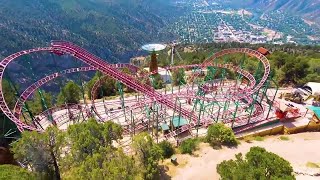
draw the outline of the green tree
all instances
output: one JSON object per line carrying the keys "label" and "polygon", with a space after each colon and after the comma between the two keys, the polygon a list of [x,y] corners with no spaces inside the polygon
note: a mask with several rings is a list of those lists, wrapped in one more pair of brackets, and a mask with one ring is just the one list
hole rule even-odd
{"label": "green tree", "polygon": [[95,99],[96,98],[100,99],[101,98],[104,96],[112,96],[116,95],[117,91],[116,85],[116,81],[110,77],[106,76],[102,76],[104,75],[100,72],[96,72],[95,76],[87,83],[86,88],[88,96],[91,98],[92,89],[95,83],[101,80],[100,85],[100,86],[97,90]]}
{"label": "green tree", "polygon": [[5,79],[3,79],[2,84],[2,90],[4,94],[4,97],[8,106],[8,107],[12,109],[14,107],[16,100],[15,96],[16,96],[12,89],[11,89],[9,81]]}
{"label": "green tree", "polygon": [[[44,111],[44,105],[42,101],[41,97],[38,91],[36,91],[34,95],[33,99],[27,102],[29,106],[30,110],[33,114],[38,114]],[[52,94],[50,93],[48,93],[44,91],[41,91],[45,105],[48,107],[46,108],[51,108],[52,106],[52,99],[53,101]]]}
{"label": "green tree", "polygon": [[216,146],[220,147],[222,145],[232,146],[236,146],[237,145],[237,141],[233,132],[231,128],[226,127],[224,124],[220,123],[216,123],[210,126],[209,126],[206,137],[206,141],[212,146],[214,147]]}
{"label": "green tree", "polygon": [[0,165],[0,179],[7,180],[34,180],[36,179],[36,175],[34,173],[30,172],[27,170],[23,168],[17,167],[19,166],[9,165]]}
{"label": "green tree", "polygon": [[185,70],[181,68],[176,71],[173,71],[172,74],[172,84],[175,86],[182,85],[186,84],[185,74]]}
{"label": "green tree", "polygon": [[288,59],[285,64],[281,69],[284,74],[285,75],[280,78],[282,79],[279,79],[279,83],[280,85],[285,84],[295,84],[297,83],[307,76],[309,72],[308,70],[309,66],[307,59],[306,59],[302,57],[299,57],[295,59]]}
{"label": "green tree", "polygon": [[33,170],[31,171],[41,174],[45,177],[51,179],[60,179],[60,171],[59,162],[61,159],[61,154],[63,146],[63,141],[64,137],[61,131],[54,127],[49,127],[45,132],[41,134],[35,131],[30,132],[26,131],[22,132],[22,137],[17,141],[11,144],[13,153],[15,158],[19,161],[24,163]]}
{"label": "green tree", "polygon": [[138,169],[135,164],[133,159],[127,156],[123,153],[122,149],[115,149],[111,147],[102,147],[97,151],[90,156],[86,157],[85,161],[80,162],[78,166],[73,166],[65,175],[65,179],[70,179],[74,180],[75,179],[79,180],[98,179],[108,179],[112,180],[121,179],[137,179],[139,174]]}
{"label": "green tree", "polygon": [[[131,71],[126,67],[121,70],[122,72],[127,74],[130,75],[131,75]],[[134,92],[134,90],[126,86],[125,85],[124,91],[128,93]]]}
{"label": "green tree", "polygon": [[122,138],[122,133],[123,131],[121,126],[112,122],[113,121],[107,121],[106,123],[100,124],[94,119],[90,118],[87,122],[72,125],[68,128],[66,136],[66,145],[71,149],[69,154],[67,156],[66,166],[68,167],[73,165],[77,165],[83,161],[89,156],[91,156],[95,153],[97,153],[100,148],[107,147],[112,147],[112,141],[116,141]]}
{"label": "green tree", "polygon": [[165,158],[170,158],[175,152],[175,151],[172,144],[170,142],[166,141],[163,141],[158,144],[158,145],[162,151],[162,156]]}
{"label": "green tree", "polygon": [[156,145],[151,137],[148,133],[144,132],[137,135],[133,138],[133,141],[132,146],[136,153],[137,157],[136,157],[141,171],[143,176],[143,179],[158,179],[159,177],[159,168],[158,166],[159,160],[163,158],[162,155],[162,150]]}
{"label": "green tree", "polygon": [[78,104],[80,100],[81,94],[81,90],[79,86],[75,83],[73,81],[69,81],[66,85],[65,88],[64,86],[58,96],[58,100],[57,100],[59,105],[66,104],[64,103],[71,104]]}
{"label": "green tree", "polygon": [[195,151],[196,150],[199,142],[198,139],[193,138],[189,138],[191,139],[188,139],[184,141],[180,144],[179,149],[182,154],[192,154],[194,150]]}
{"label": "green tree", "polygon": [[252,147],[246,155],[244,160],[241,153],[236,155],[236,160],[232,160],[224,161],[217,165],[217,171],[220,175],[222,180],[244,180],[267,179],[282,179],[291,180],[295,179],[293,175],[293,169],[288,161],[277,155],[273,153],[267,151],[263,148],[259,147]]}
{"label": "green tree", "polygon": [[154,88],[157,89],[162,89],[164,87],[164,83],[162,78],[160,74],[154,74],[156,75],[152,75],[151,80]]}

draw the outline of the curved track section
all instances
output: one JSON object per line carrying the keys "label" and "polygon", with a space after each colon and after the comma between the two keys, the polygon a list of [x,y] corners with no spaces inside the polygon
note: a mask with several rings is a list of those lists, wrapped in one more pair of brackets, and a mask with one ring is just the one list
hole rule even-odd
{"label": "curved track section", "polygon": [[[81,67],[77,68],[72,68],[60,71],[47,76],[37,81],[27,88],[26,89],[20,96],[18,101],[16,103],[13,111],[14,111],[15,116],[19,118],[23,105],[34,91],[39,88],[43,85],[54,79],[62,76],[68,74],[78,72],[82,72],[93,71],[98,70],[94,67]],[[131,72],[136,73],[138,69],[138,67],[134,66],[133,65],[124,63],[125,64],[113,64],[111,65],[115,68],[121,69],[124,68],[128,68]]]}
{"label": "curved track section", "polygon": [[[247,105],[242,108],[244,109],[252,103],[252,99],[250,96],[257,91],[263,86],[269,75],[270,71],[270,65],[266,57],[254,50],[244,48],[228,49],[217,53],[208,59],[201,65],[193,65],[170,67],[166,68],[166,70],[171,70],[181,68],[188,68],[213,66],[216,67],[229,69],[234,71],[248,79],[250,84],[247,88],[239,90],[239,93],[232,93],[228,96],[217,98],[200,97],[195,95],[195,92],[183,94],[184,93],[179,93],[171,95],[164,95],[154,90],[151,86],[143,84],[137,79],[130,75],[120,72],[117,68],[123,65],[112,65],[83,49],[71,43],[62,41],[52,41],[51,47],[39,48],[18,52],[7,57],[0,62],[0,80],[2,81],[5,70],[9,63],[21,56],[32,53],[42,51],[46,51],[62,55],[67,54],[73,56],[88,65],[90,67],[75,68],[68,70],[58,72],[48,76],[36,82],[24,91],[21,96],[21,100],[17,103],[13,114],[6,104],[1,85],[0,88],[0,107],[6,116],[15,123],[21,132],[25,129],[32,130],[37,130],[37,129],[24,123],[18,118],[20,114],[22,105],[32,93],[35,90],[47,82],[64,74],[82,71],[97,70],[110,77],[122,83],[132,89],[145,95],[147,99],[132,106],[131,108],[142,107],[148,102],[157,102],[171,109],[175,109],[185,118],[191,120],[189,124],[178,129],[164,136],[167,138],[175,136],[180,133],[189,130],[197,125],[198,116],[191,110],[184,108],[180,108],[176,109],[176,105],[173,101],[173,97],[183,97],[189,99],[201,99],[204,101],[210,101],[221,102],[226,100],[233,101],[243,99],[248,100]],[[216,59],[222,56],[236,53],[244,53],[257,58],[264,65],[264,74],[259,84],[256,84],[255,78],[248,72],[231,64],[223,64],[225,65],[211,63]],[[262,114],[261,105],[256,107],[252,116],[255,118]],[[210,118],[203,118],[199,124],[206,125],[211,123]],[[132,71],[138,72],[138,67],[127,66]],[[232,114],[233,110],[226,110],[224,114]],[[243,121],[246,119],[239,116],[236,121]],[[153,72],[147,74],[148,77]],[[229,120],[225,120],[224,122],[229,122]]]}

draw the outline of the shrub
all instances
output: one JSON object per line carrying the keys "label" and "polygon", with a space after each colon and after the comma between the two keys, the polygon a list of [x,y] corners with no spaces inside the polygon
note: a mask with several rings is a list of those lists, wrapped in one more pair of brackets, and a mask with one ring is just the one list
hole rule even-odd
{"label": "shrub", "polygon": [[315,163],[311,162],[307,162],[306,166],[310,168],[320,168],[320,163],[319,165]]}
{"label": "shrub", "polygon": [[237,154],[235,160],[230,160],[226,161],[226,160],[217,165],[217,172],[219,173],[222,180],[239,179],[239,180],[267,179],[280,179],[293,180],[295,179],[293,175],[293,169],[289,162],[277,155],[273,153],[267,151],[263,148],[259,147],[252,147],[248,153],[243,157],[241,153]]}
{"label": "shrub", "polygon": [[280,140],[287,141],[289,140],[289,137],[285,136],[280,136]]}
{"label": "shrub", "polygon": [[188,139],[184,141],[183,141],[179,147],[180,152],[183,154],[192,154],[192,152],[196,150],[198,143],[199,142],[198,139]]}
{"label": "shrub", "polygon": [[259,136],[255,136],[254,139],[257,141],[264,141],[264,137]]}
{"label": "shrub", "polygon": [[211,125],[208,129],[206,140],[210,145],[214,147],[218,146],[219,147],[222,145],[233,146],[237,146],[237,141],[233,132],[231,128],[226,127],[224,124],[220,123],[216,123],[216,124]]}
{"label": "shrub", "polygon": [[253,136],[246,136],[245,138],[244,136],[244,141],[248,143],[252,143],[253,139],[254,140]]}
{"label": "shrub", "polygon": [[175,152],[175,151],[171,143],[167,141],[163,141],[158,144],[158,145],[162,151],[162,154],[164,158],[170,158]]}
{"label": "shrub", "polygon": [[28,171],[28,170],[22,168],[18,166],[10,165],[0,165],[0,179],[19,179],[23,180],[23,179],[27,180],[31,180],[36,179],[36,174],[33,173]]}

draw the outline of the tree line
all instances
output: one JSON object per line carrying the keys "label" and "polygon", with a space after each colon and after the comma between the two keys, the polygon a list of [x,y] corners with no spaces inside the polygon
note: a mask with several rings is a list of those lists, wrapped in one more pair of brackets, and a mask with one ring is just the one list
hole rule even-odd
{"label": "tree line", "polygon": [[[90,119],[79,124],[70,125],[66,131],[62,131],[54,127],[50,127],[43,133],[25,131],[19,140],[11,144],[11,149],[14,154],[15,159],[22,164],[25,168],[9,165],[0,165],[0,178],[11,179],[104,179],[161,179],[161,173],[164,173],[159,162],[166,158],[170,158],[174,153],[192,154],[198,147],[199,142],[205,142],[210,144],[214,148],[220,148],[223,146],[234,147],[238,146],[239,142],[235,137],[231,129],[220,123],[214,124],[209,127],[207,135],[203,138],[190,138],[180,143],[177,150],[169,141],[162,141],[158,145],[146,131],[134,136],[130,147],[132,151],[127,151],[121,146],[123,138],[123,130],[121,126],[111,121],[104,123],[99,123],[94,119]],[[217,171],[223,179],[294,179],[293,170],[289,162],[275,154],[271,153],[260,147],[252,147],[243,159],[242,154],[237,154],[235,160],[226,160],[217,165]]]}

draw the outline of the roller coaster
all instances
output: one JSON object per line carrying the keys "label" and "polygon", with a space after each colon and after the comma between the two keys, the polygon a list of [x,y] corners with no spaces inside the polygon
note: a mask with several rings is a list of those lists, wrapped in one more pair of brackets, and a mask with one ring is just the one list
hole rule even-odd
{"label": "roller coaster", "polygon": [[[36,53],[47,53],[59,57],[66,57],[73,58],[87,65],[86,66],[66,69],[47,75],[33,83],[18,96],[14,108],[10,109],[6,102],[2,86],[0,86],[0,107],[2,111],[11,121],[15,123],[19,131],[29,130],[42,132],[47,127],[53,125],[64,129],[70,124],[78,123],[93,117],[100,122],[113,121],[122,125],[125,135],[130,135],[143,131],[147,131],[153,134],[158,138],[161,127],[163,131],[162,139],[178,138],[183,134],[192,135],[214,123],[222,122],[234,129],[235,133],[240,133],[268,122],[273,119],[275,110],[273,102],[276,94],[270,94],[268,90],[273,82],[270,76],[270,65],[268,60],[264,55],[257,51],[245,48],[238,48],[226,49],[216,53],[200,64],[173,66],[169,66],[153,72],[143,72],[136,66],[129,64],[111,64],[80,47],[72,43],[63,41],[52,41],[49,47],[44,47],[26,50],[15,53],[3,59],[0,63],[0,77],[1,85],[4,78],[5,71],[9,64],[23,56]],[[105,76],[98,79],[93,86],[89,103],[85,100],[79,104],[66,104],[46,109],[41,113],[28,120],[23,114],[27,108],[26,102],[37,89],[53,80],[67,74],[76,73],[83,73],[89,71],[100,71]],[[189,72],[184,76],[186,82],[173,86],[166,82],[163,89],[155,90],[152,76],[162,71],[167,74],[179,71]],[[98,90],[106,77],[112,78],[118,83],[119,99],[110,100],[100,99],[98,103],[97,96]],[[252,59],[258,60],[258,65],[254,72],[244,69],[245,61],[252,61]],[[235,54],[239,54],[244,57],[235,64],[226,58]],[[125,87],[135,91],[135,95],[126,95],[123,90]],[[128,68],[131,73],[124,73],[119,69]],[[228,77],[229,72],[233,72],[233,77]]]}

